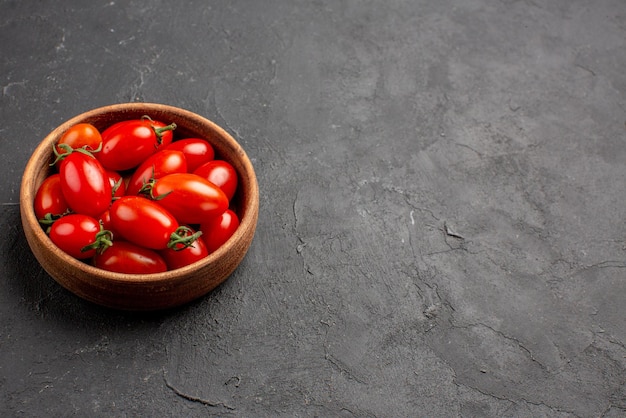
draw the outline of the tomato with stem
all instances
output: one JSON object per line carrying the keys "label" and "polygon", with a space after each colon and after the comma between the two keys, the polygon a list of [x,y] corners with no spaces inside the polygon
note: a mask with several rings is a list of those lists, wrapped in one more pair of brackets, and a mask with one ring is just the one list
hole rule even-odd
{"label": "tomato with stem", "polygon": [[110,231],[113,237],[115,237],[118,235],[113,227],[111,222],[110,209],[108,209],[100,215],[97,219],[103,229]]}
{"label": "tomato with stem", "polygon": [[[178,248],[170,248],[159,251],[159,253],[165,261],[169,270],[177,269],[189,265],[206,257],[209,253],[203,239],[198,239],[190,246],[183,248],[179,243]],[[194,233],[191,229],[189,233]]]}
{"label": "tomato with stem", "polygon": [[121,197],[126,194],[126,184],[123,177],[119,172],[111,170],[105,170],[111,186],[112,190],[112,197],[113,199]]}
{"label": "tomato with stem", "polygon": [[126,192],[127,195],[135,195],[139,193],[145,185],[151,181],[162,177],[168,174],[177,173],[182,173],[187,172],[187,162],[183,152],[175,150],[164,149],[147,158],[134,172],[129,181]]}
{"label": "tomato with stem", "polygon": [[110,209],[110,218],[112,227],[119,236],[128,241],[146,248],[158,250],[168,248],[178,248],[190,245],[201,235],[201,231],[189,235],[189,227],[179,224],[173,215],[159,204],[142,196],[125,196],[113,202]]}
{"label": "tomato with stem", "polygon": [[97,217],[109,207],[112,197],[112,190],[109,178],[104,168],[94,156],[83,148],[73,149],[68,144],[61,144],[60,147],[67,152],[60,154],[54,149],[57,159],[53,164],[61,160],[59,170],[61,189],[66,202],[73,212]]}
{"label": "tomato with stem", "polygon": [[182,224],[199,224],[224,212],[228,207],[229,203],[228,199],[221,189],[209,181],[197,175],[190,173],[174,173],[155,180],[144,191],[153,199],[157,200],[159,204],[167,210]]}
{"label": "tomato with stem", "polygon": [[50,228],[49,235],[52,242],[65,252],[71,256],[78,259],[86,259],[94,256],[95,254],[104,252],[112,244],[110,231],[104,230],[99,222],[95,219],[87,215],[79,214],[69,214],[55,221]]}
{"label": "tomato with stem", "polygon": [[63,144],[69,145],[72,149],[83,148],[92,151],[99,149],[102,142],[102,136],[98,129],[93,125],[89,123],[79,123],[72,126],[65,132],[63,134],[59,140],[57,146],[57,151],[62,153],[63,149],[59,146]]}
{"label": "tomato with stem", "polygon": [[145,115],[140,119],[135,119],[118,122],[105,129],[102,133],[102,149],[96,156],[107,169],[118,171],[124,171],[136,167],[153,154],[161,147],[170,144],[173,138],[173,131],[176,127],[175,123],[168,125],[162,122],[153,120]]}
{"label": "tomato with stem", "polygon": [[70,209],[62,193],[61,186],[60,175],[55,173],[45,179],[39,187],[34,198],[34,209],[36,217],[42,225],[51,225],[55,220],[68,213]]}

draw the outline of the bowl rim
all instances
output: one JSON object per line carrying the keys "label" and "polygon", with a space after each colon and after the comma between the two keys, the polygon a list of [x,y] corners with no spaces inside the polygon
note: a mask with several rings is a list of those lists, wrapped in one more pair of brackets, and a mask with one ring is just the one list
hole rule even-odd
{"label": "bowl rim", "polygon": [[[146,102],[135,102],[107,105],[89,110],[64,121],[45,136],[32,153],[25,167],[20,189],[20,204],[22,215],[22,222],[28,222],[32,227],[34,236],[45,245],[46,249],[52,252],[57,258],[66,262],[68,266],[93,277],[98,277],[104,282],[115,282],[129,284],[148,284],[152,285],[169,284],[178,280],[184,280],[192,273],[217,261],[228,249],[228,245],[242,240],[244,233],[250,229],[255,230],[258,214],[259,190],[255,172],[251,162],[242,146],[224,129],[212,121],[198,114],[185,109],[165,104]],[[218,135],[226,145],[234,151],[244,167],[248,186],[247,192],[256,210],[245,210],[238,228],[225,244],[206,257],[184,267],[159,273],[141,274],[130,274],[107,271],[88,264],[69,255],[53,243],[40,225],[34,212],[33,202],[36,192],[29,187],[27,173],[35,175],[39,169],[44,158],[48,161],[52,154],[52,146],[63,133],[72,126],[86,120],[113,113],[136,112],[144,110],[148,113],[174,113],[176,117],[206,125]],[[243,173],[237,172],[241,179]],[[203,138],[209,142],[210,138]]]}

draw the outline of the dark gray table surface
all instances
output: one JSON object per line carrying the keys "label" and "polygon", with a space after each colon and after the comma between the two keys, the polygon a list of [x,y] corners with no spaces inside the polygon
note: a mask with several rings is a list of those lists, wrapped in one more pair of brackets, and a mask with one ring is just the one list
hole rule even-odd
{"label": "dark gray table surface", "polygon": [[[1,149],[0,416],[164,416],[591,417],[626,416],[626,6],[623,0],[328,1],[4,1],[0,1],[0,143]],[[255,167],[261,191],[260,215],[256,236],[246,258],[226,283],[210,294],[180,309],[150,314],[123,313],[91,305],[63,289],[41,269],[26,244],[20,223],[18,198],[22,172],[31,151],[56,125],[83,111],[109,104],[134,101],[165,103],[197,112],[223,126],[244,146]]]}

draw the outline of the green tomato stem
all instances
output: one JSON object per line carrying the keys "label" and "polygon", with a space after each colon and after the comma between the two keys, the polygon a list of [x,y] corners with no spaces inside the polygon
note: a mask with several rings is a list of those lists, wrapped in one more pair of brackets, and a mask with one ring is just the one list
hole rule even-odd
{"label": "green tomato stem", "polygon": [[[57,144],[52,146],[53,152],[56,158],[49,166],[53,166],[74,152],[78,152],[89,156],[95,159],[93,153],[100,152],[102,148],[102,144],[101,142],[96,150],[92,149],[87,144],[83,147],[79,148],[73,148],[67,144]],[[57,146],[63,150],[64,152],[60,152],[57,150]]]}
{"label": "green tomato stem", "polygon": [[113,188],[112,189],[112,198],[116,198],[114,196],[117,191],[122,184],[124,180],[123,178],[120,178],[115,184]]}
{"label": "green tomato stem", "polygon": [[153,194],[153,189],[155,184],[157,180],[153,177],[147,181],[143,181],[142,185],[137,194],[141,194],[147,197],[152,200],[157,201],[163,199],[173,191],[171,191],[155,196]]}
{"label": "green tomato stem", "polygon": [[46,213],[43,218],[39,219],[39,223],[43,226],[48,226],[52,225],[55,221],[63,216],[64,215],[54,215],[51,213]]}
{"label": "green tomato stem", "polygon": [[179,226],[176,231],[171,234],[170,240],[167,245],[168,249],[172,249],[175,251],[179,251],[193,245],[194,242],[202,235],[202,231],[198,231],[194,233],[189,227],[185,226]]}
{"label": "green tomato stem", "polygon": [[81,252],[91,251],[89,250],[95,249],[98,254],[104,253],[109,247],[113,245],[113,234],[111,231],[103,229],[101,224],[101,229],[96,235],[94,242],[81,248]]}
{"label": "green tomato stem", "polygon": [[178,126],[174,123],[171,124],[163,127],[155,128],[157,127],[152,126],[152,128],[156,135],[158,144],[161,145],[162,143],[162,137],[165,132],[175,130]]}
{"label": "green tomato stem", "polygon": [[[157,145],[161,145],[162,143],[162,137],[165,132],[175,130],[178,126],[174,123],[170,123],[172,124],[162,127],[156,127],[153,125],[151,125],[152,130],[153,130],[157,138]],[[147,120],[151,122],[155,121],[147,115],[143,115],[140,120]]]}

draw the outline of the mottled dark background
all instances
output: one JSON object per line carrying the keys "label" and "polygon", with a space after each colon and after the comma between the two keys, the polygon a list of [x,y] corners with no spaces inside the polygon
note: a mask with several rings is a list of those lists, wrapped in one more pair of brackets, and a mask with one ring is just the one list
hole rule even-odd
{"label": "mottled dark background", "polygon": [[[0,1],[0,164],[1,168],[0,411],[2,416],[177,416],[576,417],[624,417],[626,411],[626,3],[622,0],[324,1],[4,1]],[[87,109],[128,101],[161,102],[194,111],[220,124],[241,142],[255,166],[261,190],[260,216],[256,237],[245,260],[225,284],[206,297],[175,311],[139,315],[110,311],[84,302],[60,287],[39,266],[26,245],[20,224],[18,198],[22,171],[31,151],[54,126]]]}

